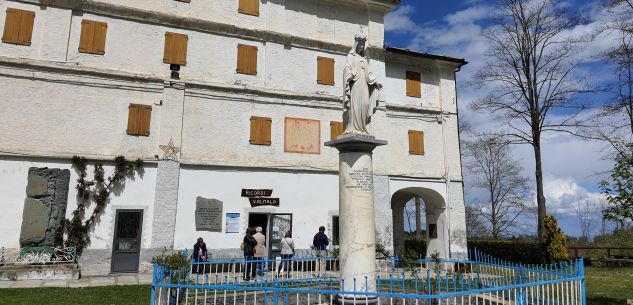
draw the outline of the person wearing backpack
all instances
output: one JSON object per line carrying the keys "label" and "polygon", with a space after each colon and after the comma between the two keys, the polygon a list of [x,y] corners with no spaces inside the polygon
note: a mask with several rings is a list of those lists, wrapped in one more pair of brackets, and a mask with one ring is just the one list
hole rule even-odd
{"label": "person wearing backpack", "polygon": [[246,281],[250,281],[251,277],[254,278],[255,276],[254,260],[255,248],[257,242],[253,236],[256,232],[254,228],[248,227],[240,248],[243,250],[245,260],[244,267],[243,279]]}
{"label": "person wearing backpack", "polygon": [[286,278],[290,276],[290,271],[292,267],[291,259],[294,255],[295,251],[295,245],[292,239],[292,235],[291,231],[287,231],[284,238],[280,241],[281,247],[281,262],[279,265],[277,272],[277,277],[279,277],[280,272],[283,267],[286,274]]}

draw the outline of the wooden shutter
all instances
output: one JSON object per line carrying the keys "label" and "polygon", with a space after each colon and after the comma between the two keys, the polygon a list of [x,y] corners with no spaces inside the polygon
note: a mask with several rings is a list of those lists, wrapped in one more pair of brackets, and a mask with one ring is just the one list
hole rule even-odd
{"label": "wooden shutter", "polygon": [[140,105],[139,114],[138,131],[138,135],[145,136],[149,136],[150,134],[151,111],[152,109],[151,105]]}
{"label": "wooden shutter", "polygon": [[417,98],[421,97],[421,86],[420,84],[421,76],[419,72],[406,71],[406,95],[412,97],[417,97]]}
{"label": "wooden shutter", "polygon": [[245,74],[256,75],[257,73],[257,54],[258,50],[256,46],[252,46],[248,45],[238,44],[237,68],[236,72]]}
{"label": "wooden shutter", "polygon": [[151,105],[130,104],[129,106],[128,121],[127,134],[130,135],[145,136],[149,136],[150,132],[151,112],[152,108]]}
{"label": "wooden shutter", "polygon": [[21,45],[31,45],[32,36],[35,13],[31,11],[22,10],[10,8],[7,8],[6,15],[4,33],[3,32],[2,42]]}
{"label": "wooden shutter", "polygon": [[79,47],[79,51],[85,53],[104,55],[105,51],[105,44],[107,29],[107,25],[106,23],[89,20],[82,20],[82,26]]}
{"label": "wooden shutter", "polygon": [[413,155],[424,155],[424,133],[421,131],[409,130],[408,132],[409,144],[409,153]]}
{"label": "wooden shutter", "polygon": [[331,141],[333,141],[337,139],[337,137],[343,133],[343,122],[330,121]]}
{"label": "wooden shutter", "polygon": [[261,0],[239,0],[239,4],[238,11],[240,13],[256,16],[259,16],[259,7],[260,3],[258,2]]}
{"label": "wooden shutter", "polygon": [[129,106],[128,121],[127,134],[130,135],[138,135],[139,131],[139,125],[140,109],[140,105],[134,104],[130,104]]}
{"label": "wooden shutter", "polygon": [[169,64],[186,65],[188,39],[188,35],[169,32],[165,32],[165,38],[164,57],[163,62]]}
{"label": "wooden shutter", "polygon": [[249,143],[256,145],[271,145],[271,122],[272,122],[271,118],[264,117],[260,117],[252,116],[250,120],[250,139]]}
{"label": "wooden shutter", "polygon": [[319,57],[317,59],[317,83],[325,85],[334,85],[334,64],[335,62],[333,58]]}

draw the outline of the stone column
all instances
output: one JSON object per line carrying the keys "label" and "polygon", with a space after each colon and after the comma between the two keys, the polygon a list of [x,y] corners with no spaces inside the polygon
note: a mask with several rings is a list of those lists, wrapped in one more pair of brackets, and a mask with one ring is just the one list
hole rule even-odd
{"label": "stone column", "polygon": [[[377,140],[373,137],[364,135],[344,135],[334,141],[326,142],[325,145],[337,148],[339,152],[339,190],[340,254],[342,291],[376,292],[376,284],[375,273],[376,269],[375,250],[376,241],[374,205],[373,169],[372,152],[378,146],[387,144],[387,141]],[[343,293],[339,297],[339,301],[343,304],[372,304],[377,302],[377,298],[373,296],[352,295]]]}
{"label": "stone column", "polygon": [[416,225],[416,235],[417,239],[422,239],[421,226],[421,214],[420,197],[416,196],[415,199],[415,205]]}
{"label": "stone column", "polygon": [[151,248],[160,249],[173,249],[178,201],[178,195],[180,171],[180,163],[173,160],[160,160],[158,163],[154,200]]}

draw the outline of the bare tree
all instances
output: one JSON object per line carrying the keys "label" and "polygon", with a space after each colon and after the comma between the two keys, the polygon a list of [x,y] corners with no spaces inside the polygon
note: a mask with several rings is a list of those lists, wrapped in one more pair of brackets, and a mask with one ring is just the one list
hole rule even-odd
{"label": "bare tree", "polygon": [[464,141],[465,168],[469,171],[472,187],[483,190],[485,194],[485,200],[479,201],[479,210],[481,215],[490,225],[490,234],[495,240],[519,226],[519,217],[528,210],[525,204],[528,196],[527,178],[521,175],[521,168],[516,161],[512,159],[510,146],[504,139],[489,135],[480,135],[469,141]]}
{"label": "bare tree", "polygon": [[546,215],[546,201],[543,190],[543,175],[541,149],[541,137],[544,132],[551,131],[573,132],[571,128],[578,127],[578,115],[571,115],[557,121],[550,115],[557,109],[565,108],[567,113],[572,112],[569,108],[583,108],[572,99],[576,94],[588,91],[586,85],[581,86],[572,76],[579,63],[575,57],[580,53],[582,45],[589,41],[591,37],[572,37],[566,32],[582,22],[565,7],[555,0],[499,0],[499,14],[492,19],[490,29],[483,34],[493,44],[487,55],[488,60],[486,66],[477,73],[472,83],[480,88],[488,87],[490,94],[472,105],[475,110],[493,114],[504,127],[503,134],[510,137],[512,143],[532,145],[535,162],[536,193],[538,216],[538,235],[542,237],[544,230],[544,219]]}
{"label": "bare tree", "polygon": [[482,218],[479,209],[467,204],[465,208],[466,218],[467,232],[468,238],[480,237],[484,237],[488,235],[488,230],[484,220]]}
{"label": "bare tree", "polygon": [[575,212],[577,217],[582,236],[586,241],[590,241],[591,235],[596,227],[596,215],[599,215],[599,211],[596,205],[585,199],[578,201]]}
{"label": "bare tree", "polygon": [[605,5],[609,13],[613,18],[606,23],[606,31],[614,32],[617,36],[617,44],[600,55],[600,59],[610,66],[613,72],[613,80],[608,84],[606,91],[610,94],[610,98],[602,107],[599,115],[595,116],[594,122],[585,136],[589,138],[605,141],[617,152],[622,152],[625,145],[633,140],[633,12],[633,0],[608,0]]}

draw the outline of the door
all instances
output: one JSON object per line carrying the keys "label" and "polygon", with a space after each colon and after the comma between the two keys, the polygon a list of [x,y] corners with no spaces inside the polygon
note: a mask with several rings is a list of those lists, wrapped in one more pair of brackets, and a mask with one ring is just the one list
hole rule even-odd
{"label": "door", "polygon": [[139,262],[142,221],[143,210],[116,210],[115,229],[113,244],[113,249],[111,269],[111,273],[117,273],[128,272],[133,273],[138,272]]}
{"label": "door", "polygon": [[275,257],[280,256],[281,248],[281,241],[284,237],[286,232],[292,230],[292,214],[271,214],[270,221],[270,227],[269,225],[270,232],[269,234],[270,238],[269,257]]}

